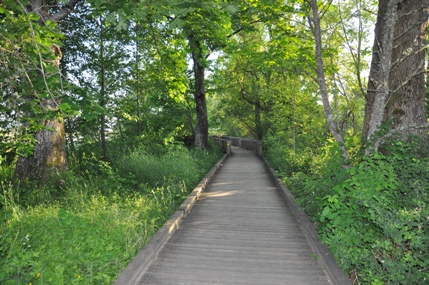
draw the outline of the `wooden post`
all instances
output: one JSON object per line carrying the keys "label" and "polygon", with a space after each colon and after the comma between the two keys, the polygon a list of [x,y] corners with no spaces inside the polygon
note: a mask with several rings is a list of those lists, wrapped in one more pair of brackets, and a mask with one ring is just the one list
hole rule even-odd
{"label": "wooden post", "polygon": [[227,155],[231,155],[231,142],[230,140],[226,140],[226,153]]}

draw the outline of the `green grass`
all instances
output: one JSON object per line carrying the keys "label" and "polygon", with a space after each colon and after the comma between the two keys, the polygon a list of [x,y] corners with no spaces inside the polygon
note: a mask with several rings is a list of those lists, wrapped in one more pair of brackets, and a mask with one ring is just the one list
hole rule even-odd
{"label": "green grass", "polygon": [[[61,186],[50,186],[32,189],[15,187],[6,182],[1,183],[0,201],[0,284],[111,284],[136,254],[150,239],[175,210],[184,198],[220,157],[220,153],[194,150],[178,149],[164,156],[154,157],[148,154],[136,152],[126,157],[113,168],[104,164],[95,171],[88,170],[85,176],[71,173],[61,178]],[[92,162],[96,164],[96,158]]]}

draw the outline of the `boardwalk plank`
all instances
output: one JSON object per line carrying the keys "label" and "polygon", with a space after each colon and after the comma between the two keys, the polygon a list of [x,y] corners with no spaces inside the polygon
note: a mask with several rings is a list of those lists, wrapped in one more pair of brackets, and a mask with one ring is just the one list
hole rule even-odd
{"label": "boardwalk plank", "polygon": [[325,271],[321,266],[294,216],[281,197],[260,159],[250,151],[234,148],[233,154],[213,178],[188,215],[183,221],[179,229],[174,233],[156,259],[149,267],[137,284],[199,284],[265,284],[285,284],[314,285],[331,284]]}

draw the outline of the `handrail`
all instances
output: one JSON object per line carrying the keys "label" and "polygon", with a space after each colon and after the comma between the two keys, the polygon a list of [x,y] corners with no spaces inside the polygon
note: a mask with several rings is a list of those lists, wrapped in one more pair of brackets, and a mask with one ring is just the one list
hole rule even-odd
{"label": "handrail", "polygon": [[216,136],[212,136],[212,138],[214,142],[217,146],[222,151],[228,155],[231,155],[231,141],[223,138],[224,137]]}
{"label": "handrail", "polygon": [[237,146],[243,148],[255,151],[256,152],[260,155],[264,154],[263,153],[262,143],[260,140],[244,138],[227,136],[215,136],[212,138],[216,141],[217,140],[226,140],[231,142],[233,146]]}

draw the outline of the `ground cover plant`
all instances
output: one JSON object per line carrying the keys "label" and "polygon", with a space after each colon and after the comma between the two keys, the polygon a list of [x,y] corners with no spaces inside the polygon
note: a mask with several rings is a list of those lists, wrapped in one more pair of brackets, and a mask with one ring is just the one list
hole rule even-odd
{"label": "ground cover plant", "polygon": [[[111,284],[119,273],[176,209],[183,199],[220,157],[219,151],[191,150],[178,146],[156,155],[139,150],[132,152],[125,156],[114,166],[89,155],[67,174],[59,177],[56,184],[29,190],[29,186],[15,187],[6,179],[1,181],[0,202],[0,284]],[[2,167],[3,178],[11,174],[7,167]],[[79,165],[93,165],[82,173]]]}
{"label": "ground cover plant", "polygon": [[429,159],[424,153],[424,148],[414,142],[393,142],[384,146],[383,151],[367,156],[356,157],[349,168],[343,169],[339,149],[330,144],[320,149],[318,154],[308,166],[310,170],[306,172],[296,172],[289,176],[285,175],[284,181],[293,194],[297,203],[301,206],[315,223],[322,241],[327,244],[340,265],[349,276],[353,284],[426,284],[429,279],[429,250],[427,246],[429,242],[429,172]]}

